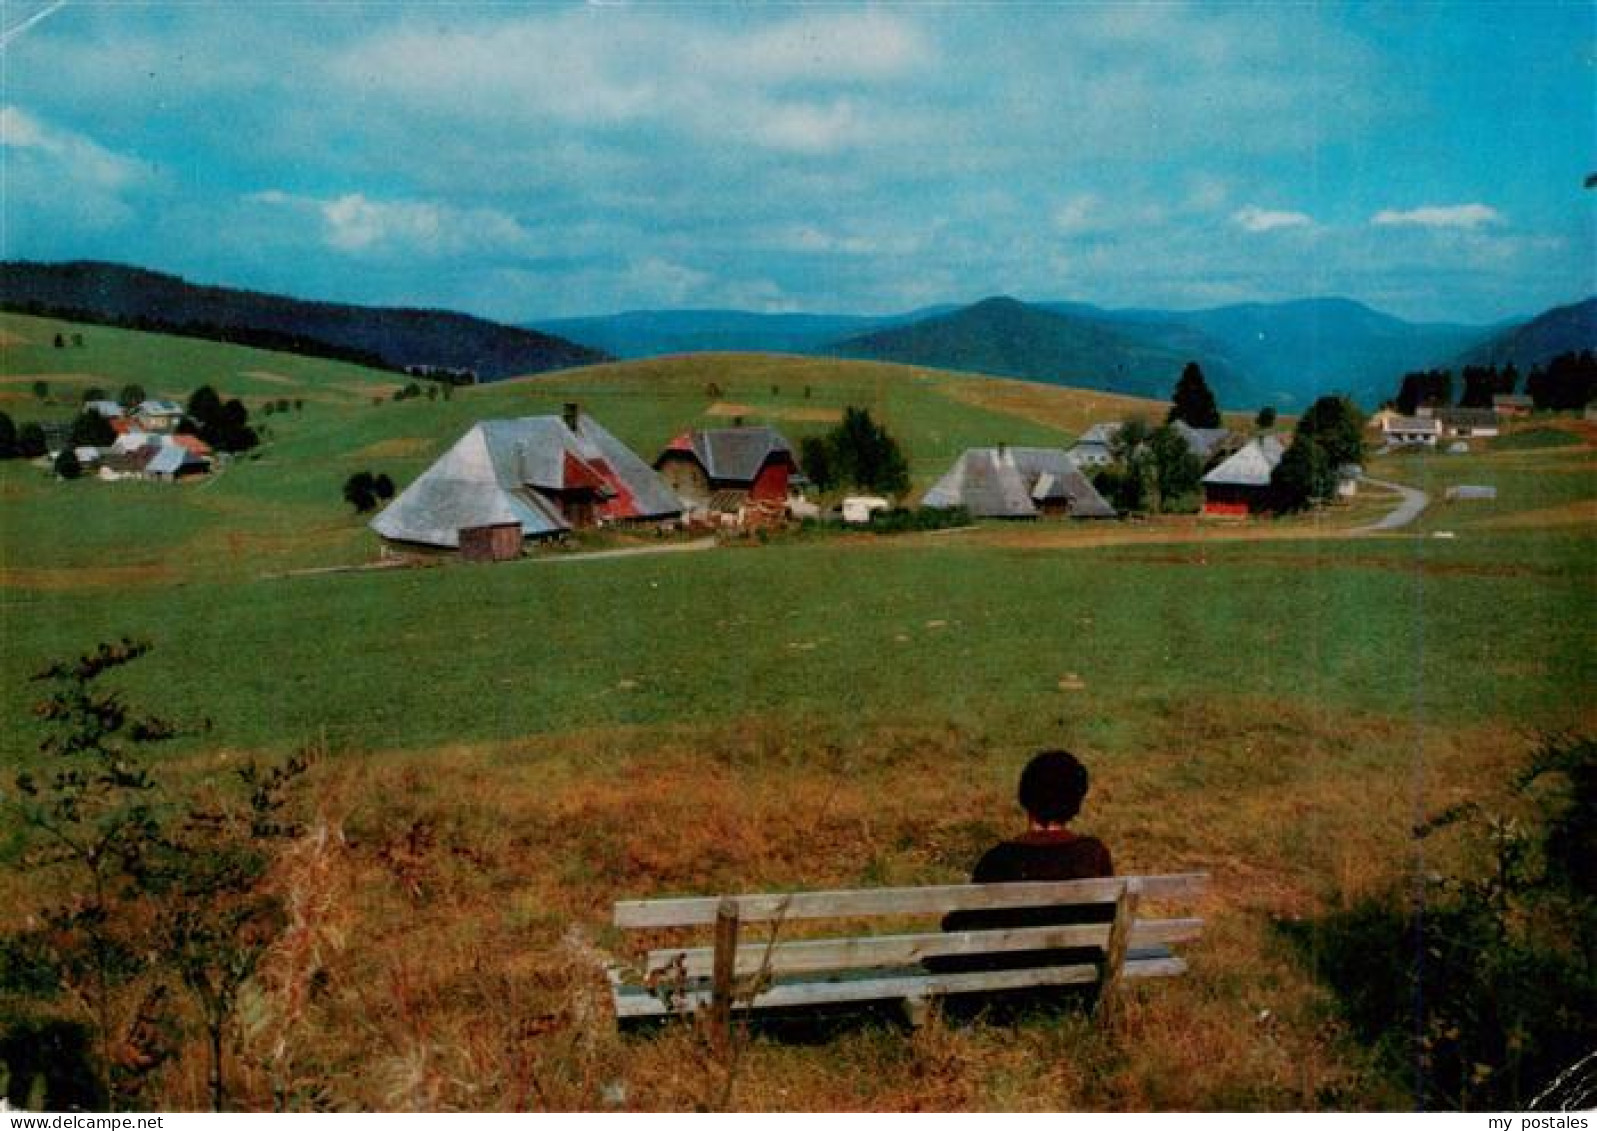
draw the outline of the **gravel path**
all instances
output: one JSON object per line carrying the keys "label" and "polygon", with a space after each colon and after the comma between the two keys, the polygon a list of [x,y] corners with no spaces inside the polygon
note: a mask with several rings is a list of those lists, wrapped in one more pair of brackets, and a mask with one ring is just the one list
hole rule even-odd
{"label": "gravel path", "polygon": [[1355,534],[1385,532],[1402,528],[1413,522],[1429,504],[1429,496],[1420,490],[1393,482],[1363,477],[1362,482],[1396,492],[1402,496],[1402,502],[1397,507],[1375,523],[1349,531]]}

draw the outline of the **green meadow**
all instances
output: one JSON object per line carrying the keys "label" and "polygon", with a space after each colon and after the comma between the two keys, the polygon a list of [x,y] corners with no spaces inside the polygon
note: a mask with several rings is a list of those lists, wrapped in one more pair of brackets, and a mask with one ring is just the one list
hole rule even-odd
{"label": "green meadow", "polygon": [[[176,399],[205,381],[252,404],[300,396],[304,408],[268,417],[266,444],[208,481],[175,485],[55,481],[18,461],[0,467],[0,741],[7,764],[32,762],[40,737],[30,673],[121,635],[156,645],[119,679],[130,702],[208,728],[167,748],[173,773],[204,777],[247,756],[317,750],[315,819],[346,834],[295,857],[282,882],[319,900],[326,929],[318,1004],[296,1017],[292,1038],[334,1102],[352,1106],[506,1106],[534,1064],[543,1106],[594,1106],[602,1083],[624,1078],[637,1108],[701,1106],[720,1084],[690,1032],[624,1043],[590,1000],[600,976],[570,940],[614,945],[604,925],[611,900],[676,892],[959,880],[983,845],[1013,827],[1012,779],[1031,749],[1060,743],[1083,755],[1096,781],[1082,824],[1110,842],[1123,871],[1211,870],[1216,890],[1188,977],[1136,992],[1130,1047],[1078,1025],[854,1035],[815,1048],[755,1042],[739,1070],[738,1101],[748,1106],[1013,1106],[1021,1096],[1044,1107],[1327,1108],[1402,1106],[1403,1086],[1350,1031],[1314,963],[1283,941],[1282,925],[1405,881],[1413,860],[1410,826],[1443,805],[1492,797],[1541,731],[1592,728],[1597,431],[1577,420],[1541,421],[1461,455],[1381,456],[1370,471],[1431,491],[1436,501],[1411,531],[1355,538],[1347,515],[1249,523],[984,524],[956,533],[771,538],[693,552],[583,560],[578,553],[542,553],[513,564],[284,575],[375,560],[377,541],[338,495],[353,470],[387,471],[402,488],[478,418],[557,411],[572,399],[647,457],[679,430],[742,418],[776,424],[795,441],[852,403],[867,406],[902,440],[921,488],[970,444],[1066,444],[1087,425],[1140,407],[1098,395],[867,363],[732,355],[626,363],[457,391],[451,400],[391,402],[396,375],[218,345],[3,315],[5,409],[21,421],[71,410],[34,401],[33,379],[59,390],[136,381]],[[265,1104],[270,1086],[239,1035],[239,1092]],[[174,1070],[164,1097],[176,1108],[203,1102],[203,1080]],[[1496,500],[1443,503],[1447,486],[1495,485]],[[57,327],[85,334],[83,351],[48,346]]]}

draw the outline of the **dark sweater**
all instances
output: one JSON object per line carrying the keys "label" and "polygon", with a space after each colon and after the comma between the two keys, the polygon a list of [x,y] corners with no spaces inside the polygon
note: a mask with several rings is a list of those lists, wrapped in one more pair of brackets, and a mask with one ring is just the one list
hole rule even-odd
{"label": "dark sweater", "polygon": [[[977,864],[971,881],[977,883],[1050,882],[1113,876],[1109,849],[1096,838],[1080,837],[1065,830],[1032,831],[989,849]],[[1114,904],[1042,908],[1016,908],[952,912],[941,922],[944,932],[1112,922]],[[1013,969],[1096,960],[1096,950],[1021,951],[978,958],[940,958],[929,960],[925,965],[939,971]]]}

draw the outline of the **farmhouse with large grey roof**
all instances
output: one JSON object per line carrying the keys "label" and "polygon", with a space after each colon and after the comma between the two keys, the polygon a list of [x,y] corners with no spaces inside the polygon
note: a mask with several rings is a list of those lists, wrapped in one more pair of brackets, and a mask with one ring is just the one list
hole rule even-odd
{"label": "farmhouse with large grey roof", "polygon": [[973,517],[1033,519],[1045,514],[1085,518],[1114,518],[1115,513],[1062,449],[1000,446],[996,448],[968,448],[949,471],[924,495],[921,505],[934,508],[965,507]]}
{"label": "farmhouse with large grey roof", "polygon": [[601,523],[669,520],[681,517],[683,503],[648,465],[592,418],[569,404],[564,415],[480,421],[370,523],[378,534],[392,542],[452,549],[492,545],[497,557],[519,552],[521,539],[549,537]]}
{"label": "farmhouse with large grey roof", "polygon": [[1281,440],[1272,434],[1251,441],[1204,476],[1202,482],[1204,493],[1203,513],[1212,515],[1241,516],[1269,509],[1273,503],[1272,476],[1281,459],[1285,449]]}

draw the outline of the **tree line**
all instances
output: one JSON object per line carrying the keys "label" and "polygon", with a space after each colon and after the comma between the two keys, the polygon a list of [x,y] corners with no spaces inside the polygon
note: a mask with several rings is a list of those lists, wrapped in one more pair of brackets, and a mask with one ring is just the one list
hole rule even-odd
{"label": "tree line", "polygon": [[[1446,407],[1454,404],[1454,391],[1458,389],[1457,407],[1491,408],[1494,396],[1514,394],[1521,386],[1521,373],[1511,361],[1503,365],[1473,365],[1462,367],[1456,387],[1452,370],[1438,368],[1409,372],[1402,377],[1397,395],[1389,404],[1405,415],[1412,415],[1421,407]],[[1597,354],[1590,350],[1564,352],[1543,365],[1535,365],[1523,379],[1523,393],[1531,398],[1535,409],[1542,411],[1568,411],[1582,409],[1597,396]]]}

